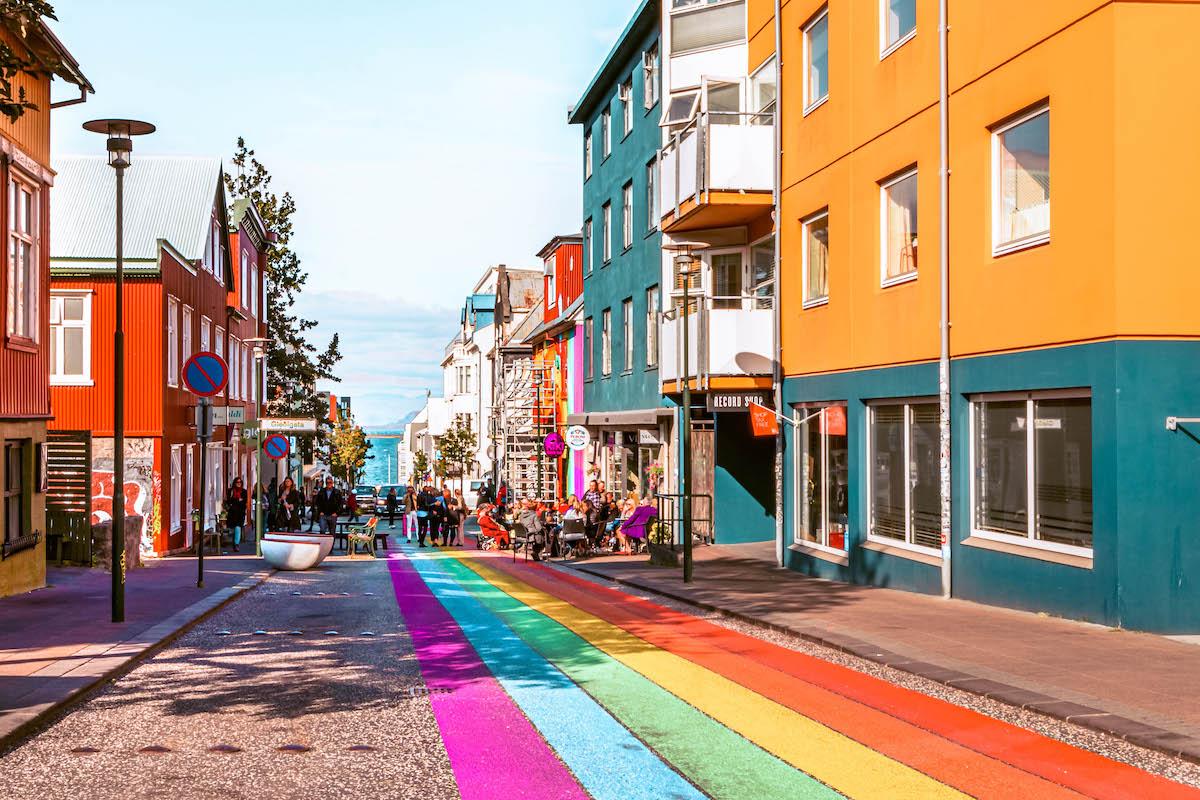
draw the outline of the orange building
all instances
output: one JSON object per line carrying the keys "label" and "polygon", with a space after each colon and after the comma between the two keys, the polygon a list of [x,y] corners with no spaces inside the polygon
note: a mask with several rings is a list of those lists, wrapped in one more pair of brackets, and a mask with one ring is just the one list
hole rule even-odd
{"label": "orange building", "polygon": [[[949,0],[945,98],[941,97],[938,0],[790,0],[782,5],[781,331],[784,399],[797,424],[787,435],[785,541],[788,566],[823,577],[937,593],[946,566],[953,596],[1138,628],[1175,632],[1200,630],[1200,532],[1195,508],[1200,496],[1189,476],[1200,450],[1182,422],[1174,432],[1166,420],[1200,414],[1200,329],[1190,305],[1200,283],[1191,255],[1189,216],[1200,160],[1192,141],[1200,109],[1189,75],[1200,58],[1189,36],[1200,20],[1197,3],[1076,0],[995,4]],[[948,119],[948,267],[952,527],[942,548],[939,432],[941,112]]]}

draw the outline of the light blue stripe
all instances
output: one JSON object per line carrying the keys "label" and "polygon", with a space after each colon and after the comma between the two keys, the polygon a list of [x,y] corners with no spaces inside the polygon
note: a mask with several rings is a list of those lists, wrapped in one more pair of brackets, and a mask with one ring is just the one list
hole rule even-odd
{"label": "light blue stripe", "polygon": [[[672,769],[573,682],[521,640],[496,616],[456,582],[438,562],[438,558],[405,546],[404,551],[430,589],[456,621],[485,664],[583,786],[597,800],[701,800],[705,796]],[[497,757],[515,757],[500,750]]]}

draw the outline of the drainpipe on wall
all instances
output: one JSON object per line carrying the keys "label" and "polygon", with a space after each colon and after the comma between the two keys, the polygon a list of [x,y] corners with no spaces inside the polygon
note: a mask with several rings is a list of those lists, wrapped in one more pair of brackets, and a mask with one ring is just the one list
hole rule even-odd
{"label": "drainpipe on wall", "polygon": [[941,546],[941,580],[943,597],[949,598],[952,592],[951,551],[952,522],[951,515],[951,414],[950,369],[949,268],[948,193],[949,189],[948,96],[948,31],[947,0],[939,0],[939,77],[940,81],[939,112],[940,165],[939,178],[940,219],[939,242],[940,316],[939,407]]}
{"label": "drainpipe on wall", "polygon": [[[774,252],[775,270],[773,289],[773,376],[774,403],[777,413],[782,413],[783,391],[781,318],[781,245],[782,233],[781,226],[782,136],[782,57],[781,0],[774,0],[774,18],[776,99],[774,126],[774,177],[773,194],[775,230]],[[776,434],[775,469],[775,523],[777,564],[784,567],[786,550],[784,515],[784,463],[785,441],[783,425]]]}

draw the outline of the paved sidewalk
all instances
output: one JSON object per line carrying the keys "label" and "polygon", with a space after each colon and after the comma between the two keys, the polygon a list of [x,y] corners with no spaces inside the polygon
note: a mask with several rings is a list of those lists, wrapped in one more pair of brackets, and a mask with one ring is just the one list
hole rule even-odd
{"label": "paved sidewalk", "polygon": [[49,568],[47,588],[0,600],[0,746],[21,734],[22,730],[162,643],[225,602],[265,579],[271,572],[262,560],[254,557],[210,557],[205,558],[205,589],[196,588],[196,563],[194,558],[154,560],[126,575],[126,622],[118,624],[110,622],[110,573],[80,568]]}
{"label": "paved sidewalk", "polygon": [[707,546],[696,550],[695,583],[685,587],[680,570],[654,567],[642,559],[608,557],[569,563],[575,569],[792,633],[936,681],[1108,733],[1145,747],[1200,761],[1200,646],[1162,637],[914,593],[829,582],[774,567],[774,545]]}

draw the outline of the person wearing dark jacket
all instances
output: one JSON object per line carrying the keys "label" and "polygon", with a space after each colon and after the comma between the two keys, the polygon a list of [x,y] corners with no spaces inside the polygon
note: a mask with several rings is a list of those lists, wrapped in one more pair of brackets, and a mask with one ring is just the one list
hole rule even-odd
{"label": "person wearing dark jacket", "polygon": [[225,497],[226,527],[231,534],[233,541],[233,552],[239,552],[242,530],[245,525],[249,497],[244,487],[241,477],[236,477],[233,482]]}
{"label": "person wearing dark jacket", "polygon": [[388,516],[389,528],[395,530],[395,519],[397,510],[399,503],[399,499],[395,487],[391,487],[385,500],[385,505]]}
{"label": "person wearing dark jacket", "polygon": [[312,508],[319,521],[321,534],[336,534],[337,515],[342,511],[343,499],[341,492],[335,488],[333,477],[326,477],[324,488],[318,491],[313,499]]}
{"label": "person wearing dark jacket", "polygon": [[426,485],[417,496],[418,538],[419,547],[426,547],[426,536],[430,533],[431,525],[435,519],[436,507],[436,500],[432,486]]}
{"label": "person wearing dark jacket", "polygon": [[275,527],[280,530],[295,531],[300,530],[300,509],[303,503],[302,496],[295,486],[294,482],[291,477],[287,477],[280,488],[278,495],[278,501],[275,513]]}

